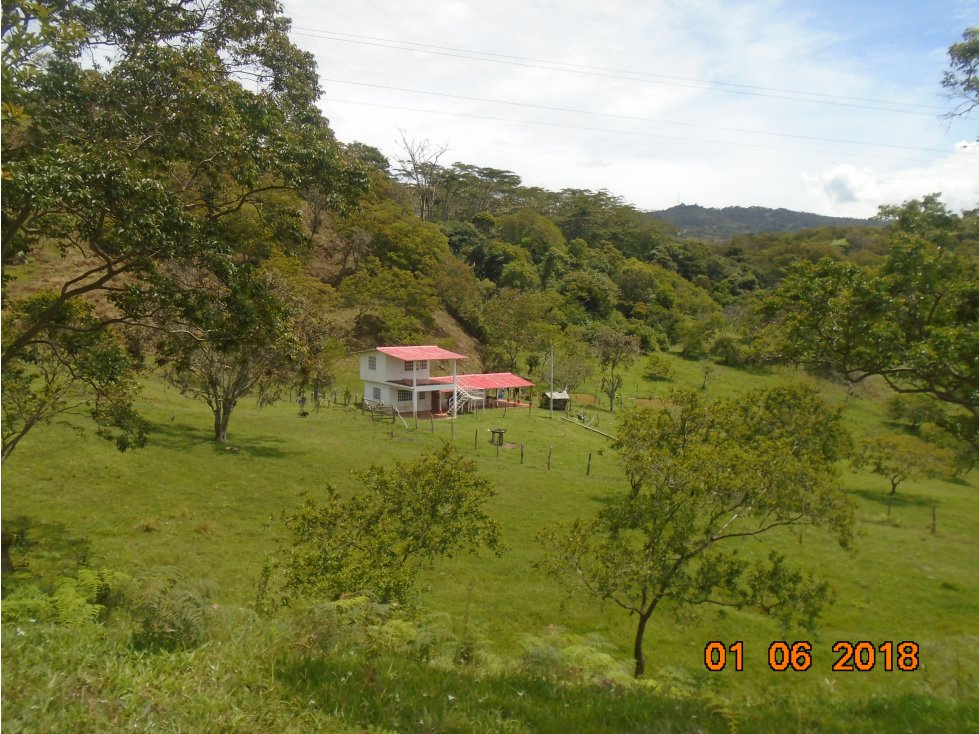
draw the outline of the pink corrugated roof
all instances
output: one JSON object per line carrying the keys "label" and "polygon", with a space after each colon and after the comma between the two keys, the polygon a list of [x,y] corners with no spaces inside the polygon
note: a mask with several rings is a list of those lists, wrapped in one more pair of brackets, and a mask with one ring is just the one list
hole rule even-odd
{"label": "pink corrugated roof", "polygon": [[[487,374],[466,374],[457,376],[457,383],[465,388],[480,389],[495,389],[525,387],[532,387],[533,383],[511,373],[489,373]],[[435,382],[452,385],[452,376],[431,377],[431,382]]]}
{"label": "pink corrugated roof", "polygon": [[404,346],[376,347],[378,351],[396,358],[408,361],[423,360],[443,360],[466,359],[466,356],[449,351],[433,345],[425,346]]}

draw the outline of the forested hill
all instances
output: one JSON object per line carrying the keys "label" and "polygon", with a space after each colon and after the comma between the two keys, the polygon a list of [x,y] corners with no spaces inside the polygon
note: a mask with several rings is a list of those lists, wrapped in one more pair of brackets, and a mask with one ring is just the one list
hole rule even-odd
{"label": "forested hill", "polygon": [[788,210],[783,208],[773,209],[758,206],[746,207],[735,206],[720,208],[709,208],[698,205],[681,204],[664,210],[647,212],[648,216],[675,226],[680,237],[708,241],[726,240],[736,235],[776,232],[794,232],[804,229],[837,226],[851,227],[880,226],[880,222],[863,219],[832,217]]}

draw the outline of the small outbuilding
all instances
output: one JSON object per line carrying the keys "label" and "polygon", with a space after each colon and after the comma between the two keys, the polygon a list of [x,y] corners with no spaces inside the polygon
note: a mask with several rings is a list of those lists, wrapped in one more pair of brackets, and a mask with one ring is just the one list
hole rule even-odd
{"label": "small outbuilding", "polygon": [[541,394],[540,406],[543,410],[552,408],[551,401],[553,401],[553,409],[557,411],[566,411],[570,404],[570,396],[567,391],[556,391],[552,392],[545,392]]}

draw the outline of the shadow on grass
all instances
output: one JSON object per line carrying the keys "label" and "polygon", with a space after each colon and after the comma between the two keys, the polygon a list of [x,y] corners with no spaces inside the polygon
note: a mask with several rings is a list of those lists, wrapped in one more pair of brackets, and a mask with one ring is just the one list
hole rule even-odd
{"label": "shadow on grass", "polygon": [[766,377],[773,375],[775,372],[771,365],[759,364],[729,365],[721,363],[716,363],[721,366],[739,372],[755,376]]}
{"label": "shadow on grass", "polygon": [[151,423],[148,430],[148,445],[157,446],[169,450],[184,451],[200,445],[213,441],[213,434],[196,424],[189,424],[181,422],[174,422],[172,418],[170,421]]}
{"label": "shadow on grass", "polygon": [[3,520],[3,533],[9,541],[9,552],[15,570],[3,574],[3,596],[7,594],[12,586],[21,581],[52,583],[58,578],[71,575],[80,567],[87,567],[92,544],[87,537],[76,535],[62,523],[49,522],[25,515]]}
{"label": "shadow on grass", "polygon": [[226,445],[211,441],[215,454],[226,455],[245,455],[260,458],[270,458],[270,459],[301,456],[304,452],[293,450],[288,451],[272,444],[285,444],[289,443],[281,438],[269,436],[254,436],[242,441],[236,441],[232,439]]}
{"label": "shadow on grass", "polygon": [[212,446],[214,453],[223,455],[243,454],[260,458],[279,458],[304,453],[296,450],[288,451],[279,447],[283,444],[289,444],[288,437],[269,435],[249,436],[236,440],[233,435],[230,443],[222,444],[215,441],[213,431],[202,428],[198,425],[171,421],[151,423],[149,443],[164,449],[178,452],[191,450],[204,446]]}
{"label": "shadow on grass", "polygon": [[596,507],[598,511],[611,507],[625,498],[628,490],[628,483],[623,485],[623,491],[610,494],[595,494],[589,495],[587,499]]}
{"label": "shadow on grass", "polygon": [[851,490],[852,494],[868,501],[876,503],[884,506],[901,507],[932,507],[935,503],[934,499],[918,495],[910,494],[902,494],[899,489],[896,494],[892,494],[888,491],[881,491],[862,489]]}

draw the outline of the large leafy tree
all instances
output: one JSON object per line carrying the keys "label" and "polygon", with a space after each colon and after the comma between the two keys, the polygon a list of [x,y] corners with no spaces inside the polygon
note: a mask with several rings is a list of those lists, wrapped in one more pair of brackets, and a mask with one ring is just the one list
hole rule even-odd
{"label": "large leafy tree", "polygon": [[365,259],[358,271],[344,280],[338,290],[345,305],[358,309],[354,319],[354,337],[366,342],[408,343],[423,338],[426,331],[434,327],[434,318],[439,302],[431,280],[423,274],[384,265],[374,256]]}
{"label": "large leafy tree", "polygon": [[[40,256],[61,257],[60,280],[45,308],[26,311],[4,329],[3,376],[25,360],[40,335],[96,329],[119,323],[173,327],[198,321],[200,301],[187,272],[212,272],[212,292],[228,290],[231,265],[263,258],[270,235],[285,247],[300,247],[306,240],[294,191],[318,191],[336,208],[350,201],[364,179],[358,167],[348,167],[326,122],[314,104],[319,92],[313,59],[288,42],[288,23],[274,0],[196,2],[115,0],[36,2],[13,0],[3,4],[3,266]],[[99,306],[84,324],[65,321],[66,305],[82,298]]]}
{"label": "large leafy tree", "polygon": [[519,199],[520,177],[511,171],[476,166],[457,162],[445,172],[442,208],[443,219],[468,221],[480,213],[487,212],[494,214],[506,213],[512,210]]}
{"label": "large leafy tree", "polygon": [[256,393],[260,405],[274,402],[288,385],[304,396],[309,389],[314,406],[319,406],[327,387],[332,386],[334,365],[341,352],[341,332],[328,316],[335,301],[332,292],[302,272],[298,260],[277,254],[257,270],[247,263],[236,266],[225,278],[230,286],[212,293],[211,274],[198,274],[197,290],[206,294],[198,300],[196,326],[168,333],[157,342],[156,355],[168,380],[183,393],[206,404],[212,412],[215,441],[226,443],[230,419],[241,398]]}
{"label": "large leafy tree", "polygon": [[474,553],[483,548],[499,549],[499,525],[486,513],[485,504],[495,493],[488,481],[478,476],[474,462],[460,457],[448,443],[410,463],[396,464],[390,471],[375,465],[360,476],[364,490],[345,499],[330,485],[319,501],[309,494],[300,509],[284,517],[291,541],[267,567],[263,593],[283,601],[294,597],[335,598],[344,593],[371,593],[383,602],[411,602],[418,574],[438,560],[466,550]]}
{"label": "large leafy tree", "polygon": [[[121,450],[142,445],[145,439],[144,424],[132,410],[132,398],[136,391],[133,360],[115,334],[101,328],[91,305],[85,302],[70,302],[63,305],[55,317],[54,324],[71,323],[77,330],[64,331],[52,326],[36,334],[19,359],[4,370],[2,385],[2,459],[9,457],[20,442],[36,425],[74,414],[86,414],[94,420],[101,435],[114,441]],[[4,314],[4,328],[49,307],[54,294],[40,293],[22,300]]]}
{"label": "large leafy tree", "polygon": [[979,105],[979,25],[964,30],[962,41],[951,45],[948,50],[949,68],[943,77],[942,84],[953,98],[959,99],[959,103],[955,109],[949,113],[950,117],[966,115]]}
{"label": "large leafy tree", "polygon": [[547,330],[541,325],[549,306],[549,299],[544,294],[517,290],[512,288],[503,288],[491,299],[485,302],[483,310],[483,321],[488,347],[485,361],[489,368],[499,368],[514,371],[518,369],[520,354],[526,352],[539,352],[547,337]]}
{"label": "large leafy tree", "polygon": [[534,262],[541,262],[550,251],[566,251],[566,244],[560,230],[552,220],[529,209],[524,209],[517,212],[498,218],[497,229],[500,237],[505,241],[525,248],[532,255]]}
{"label": "large leafy tree", "polygon": [[[543,531],[540,537],[547,550],[543,566],[572,589],[583,586],[590,594],[612,601],[635,617],[634,655],[636,676],[645,672],[644,634],[653,615],[664,604],[677,612],[706,604],[755,609],[789,623],[813,624],[827,595],[827,584],[804,571],[793,569],[779,551],[778,540],[787,540],[778,530],[800,526],[822,526],[834,531],[842,544],[848,543],[852,513],[847,499],[838,488],[836,463],[849,447],[839,412],[828,408],[812,391],[797,386],[752,392],[737,398],[709,402],[694,392],[676,392],[667,407],[630,412],[622,421],[616,446],[630,478],[631,491],[614,498],[594,517]],[[737,550],[763,534],[773,537],[768,555],[749,550],[743,557]]]}
{"label": "large leafy tree", "polygon": [[593,349],[603,372],[601,385],[602,391],[609,399],[610,412],[614,413],[616,396],[622,388],[624,378],[620,371],[629,367],[641,353],[640,341],[638,337],[624,333],[612,326],[600,325],[594,331],[591,341]]}
{"label": "large leafy tree", "polygon": [[169,381],[185,394],[206,404],[213,414],[214,439],[222,443],[227,441],[230,418],[240,399],[256,391],[261,403],[273,402],[297,358],[299,348],[289,324],[290,312],[277,292],[275,280],[268,272],[252,272],[250,265],[236,266],[225,278],[228,289],[215,288],[210,275],[196,274],[195,290],[206,295],[198,299],[195,327],[171,332],[158,341],[156,353]]}
{"label": "large leafy tree", "polygon": [[949,419],[950,426],[965,439],[979,443],[979,264],[974,253],[975,241],[962,229],[962,219],[947,210],[935,195],[897,207],[882,207],[881,216],[893,222],[888,250],[878,265],[867,267],[827,260],[795,264],[764,308],[776,321],[774,352],[796,362],[820,366],[836,371],[853,385],[877,374],[898,392],[923,394],[961,408],[961,415]]}

